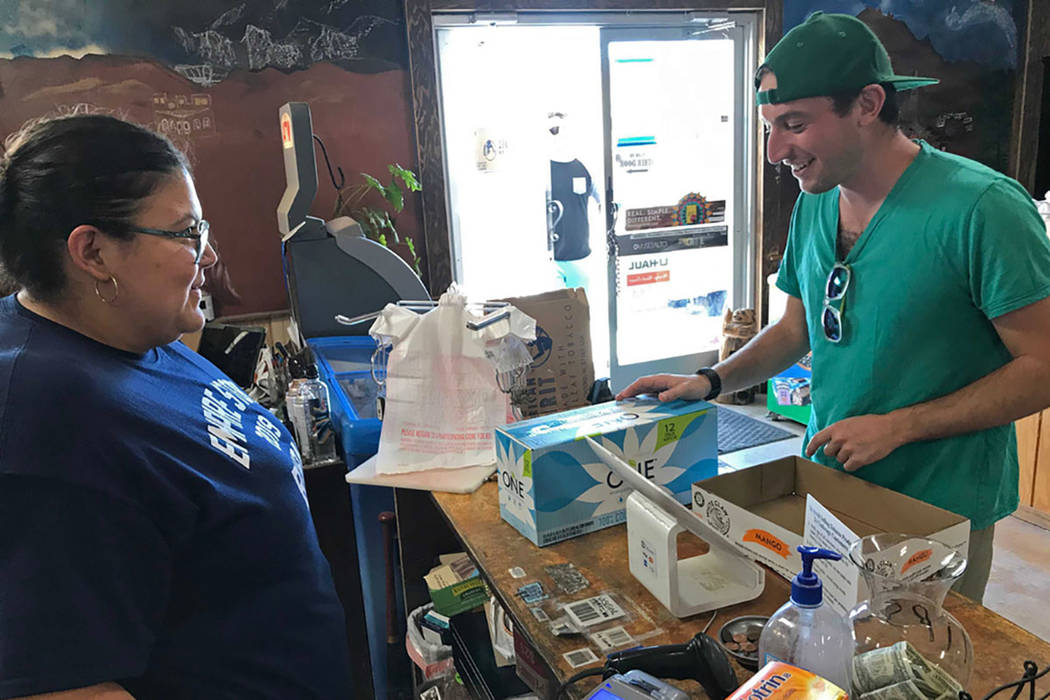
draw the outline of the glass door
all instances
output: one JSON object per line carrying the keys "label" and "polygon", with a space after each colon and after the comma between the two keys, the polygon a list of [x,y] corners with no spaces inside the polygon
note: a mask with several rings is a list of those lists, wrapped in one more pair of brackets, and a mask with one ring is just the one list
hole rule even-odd
{"label": "glass door", "polygon": [[717,360],[724,310],[751,304],[750,274],[752,205],[749,162],[752,110],[743,108],[751,60],[751,16],[722,17],[693,17],[689,26],[637,28],[607,27],[601,30],[605,137],[611,375],[614,391],[624,387],[640,375],[662,372],[690,373]]}
{"label": "glass door", "polygon": [[435,33],[440,69],[444,151],[447,165],[448,199],[454,278],[476,300],[541,293],[562,286],[551,254],[545,196],[549,180],[549,162],[546,158],[546,102],[542,101],[549,75],[535,67],[535,61],[521,60],[533,50],[535,40],[529,27],[501,26],[439,27]]}
{"label": "glass door", "polygon": [[439,77],[450,233],[454,279],[476,298],[501,298],[542,293],[565,288],[583,288],[590,311],[591,353],[596,375],[608,376],[608,331],[605,226],[602,194],[605,188],[599,28],[590,21],[564,23],[565,17],[530,16],[521,22],[504,17],[496,25],[461,13],[434,17]]}

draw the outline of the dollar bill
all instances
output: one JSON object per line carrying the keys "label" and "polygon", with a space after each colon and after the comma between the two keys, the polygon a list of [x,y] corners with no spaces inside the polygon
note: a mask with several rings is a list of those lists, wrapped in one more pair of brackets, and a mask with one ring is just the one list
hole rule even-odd
{"label": "dollar bill", "polygon": [[952,676],[939,666],[931,663],[927,663],[928,670],[926,675],[928,682],[934,683],[937,687],[942,689],[942,693],[946,692],[956,697],[963,689],[962,685]]}
{"label": "dollar bill", "polygon": [[902,649],[909,666],[913,673],[913,678],[916,682],[927,694],[931,698],[938,698],[944,694],[954,695],[963,689],[961,685],[949,674],[939,666],[931,662],[906,642],[903,641],[893,645]]}
{"label": "dollar bill", "polygon": [[867,692],[860,696],[860,700],[928,700],[928,696],[911,680],[896,683]]}
{"label": "dollar bill", "polygon": [[916,700],[935,700],[955,697],[962,688],[952,676],[925,658],[906,641],[901,641],[890,647],[879,648],[856,656],[854,660],[854,686],[857,693],[863,695],[894,688],[893,696],[878,696],[867,700],[898,700],[906,694],[917,693]]}
{"label": "dollar bill", "polygon": [[854,674],[853,682],[858,693],[865,694],[911,679],[913,675],[909,667],[906,650],[900,648],[900,643],[891,646],[880,648],[857,655],[854,659]]}

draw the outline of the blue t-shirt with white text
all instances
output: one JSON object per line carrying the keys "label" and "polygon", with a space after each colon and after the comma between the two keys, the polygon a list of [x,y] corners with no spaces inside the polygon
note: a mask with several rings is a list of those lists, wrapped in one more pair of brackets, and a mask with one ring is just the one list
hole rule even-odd
{"label": "blue t-shirt with white text", "polygon": [[38,316],[9,297],[0,299],[0,630],[0,696],[26,695],[117,681],[137,698],[349,698],[348,644],[343,613],[309,515],[299,453],[283,425],[212,365],[178,341],[136,356],[107,346]]}

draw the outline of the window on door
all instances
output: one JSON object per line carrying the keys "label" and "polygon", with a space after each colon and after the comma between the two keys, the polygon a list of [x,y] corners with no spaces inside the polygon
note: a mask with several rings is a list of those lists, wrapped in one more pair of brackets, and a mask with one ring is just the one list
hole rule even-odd
{"label": "window on door", "polygon": [[753,15],[746,13],[699,14],[665,13],[590,16],[524,14],[499,16],[499,23],[465,15],[434,16],[454,278],[475,298],[493,298],[537,293],[561,287],[584,287],[590,306],[596,375],[611,376],[616,390],[638,375],[660,371],[691,371],[716,356],[724,309],[752,305],[753,110],[744,104],[753,70]]}

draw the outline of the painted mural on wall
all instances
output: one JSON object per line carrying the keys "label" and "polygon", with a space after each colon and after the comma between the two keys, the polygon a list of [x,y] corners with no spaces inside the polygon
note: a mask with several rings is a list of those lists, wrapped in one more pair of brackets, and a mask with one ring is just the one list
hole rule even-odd
{"label": "painted mural on wall", "polygon": [[975,159],[1001,171],[1007,171],[1015,79],[1024,34],[1026,0],[784,0],[784,30],[799,24],[815,10],[846,13],[859,17],[881,38],[892,59],[896,73],[939,77],[940,84],[902,94],[901,127],[911,137],[922,138],[942,149]]}
{"label": "painted mural on wall", "polygon": [[[197,2],[114,0],[91,4],[80,0],[38,0],[0,4],[0,140],[40,115],[79,112],[109,112],[152,127],[168,135],[190,155],[202,203],[223,262],[208,273],[219,314],[230,316],[287,309],[275,210],[285,185],[277,112],[282,103],[293,100],[310,103],[315,133],[325,140],[331,160],[348,174],[385,171],[386,163],[397,162],[410,166],[415,162],[402,8],[399,0],[262,0]],[[409,196],[398,230],[422,243],[418,197]],[[320,161],[320,189],[312,214],[329,218],[336,196]]]}

